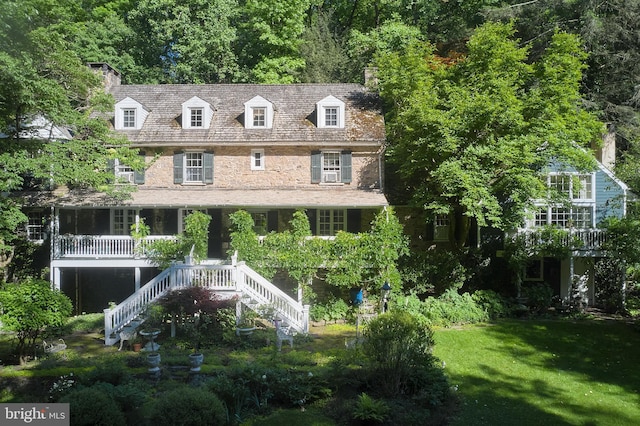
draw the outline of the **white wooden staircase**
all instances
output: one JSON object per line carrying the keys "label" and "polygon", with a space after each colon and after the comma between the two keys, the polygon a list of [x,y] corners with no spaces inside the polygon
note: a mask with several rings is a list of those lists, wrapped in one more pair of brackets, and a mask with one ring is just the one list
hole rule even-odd
{"label": "white wooden staircase", "polygon": [[247,308],[255,310],[259,307],[269,307],[284,321],[300,333],[309,333],[309,305],[303,305],[285,293],[245,264],[234,260],[229,263],[206,263],[195,265],[175,264],[162,272],[117,306],[104,310],[105,318],[105,345],[112,345],[120,341],[119,332],[124,328],[143,321],[140,316],[146,306],[174,289],[198,285],[208,288],[224,296],[238,296],[238,303],[243,303]]}

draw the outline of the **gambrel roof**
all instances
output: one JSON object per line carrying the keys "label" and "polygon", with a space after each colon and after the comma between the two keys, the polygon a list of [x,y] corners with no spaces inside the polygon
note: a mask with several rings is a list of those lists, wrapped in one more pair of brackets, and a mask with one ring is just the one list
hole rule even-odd
{"label": "gambrel roof", "polygon": [[[141,130],[123,130],[134,146],[152,146],[237,145],[266,144],[289,145],[324,145],[338,144],[343,147],[370,145],[382,145],[385,136],[384,123],[378,96],[359,84],[303,84],[281,85],[232,84],[198,85],[188,84],[178,85],[118,85],[111,87],[110,91],[118,102],[128,97],[140,103],[149,113]],[[209,129],[183,129],[181,104],[195,96],[208,103],[213,109],[213,117]],[[345,128],[317,128],[316,103],[330,95],[345,103]],[[257,96],[262,97],[273,105],[273,128],[258,129],[244,128],[245,103]]]}

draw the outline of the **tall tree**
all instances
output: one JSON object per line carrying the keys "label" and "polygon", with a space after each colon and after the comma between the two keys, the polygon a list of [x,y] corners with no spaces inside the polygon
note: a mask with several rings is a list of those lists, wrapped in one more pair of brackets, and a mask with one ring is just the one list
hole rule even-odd
{"label": "tall tree", "polygon": [[127,22],[137,36],[134,48],[138,50],[139,59],[144,66],[151,67],[162,70],[160,82],[181,83],[209,83],[232,82],[237,78],[238,68],[233,46],[236,40],[235,20],[239,3],[235,0],[192,0],[185,2],[174,0],[143,0],[129,14]]}
{"label": "tall tree", "polygon": [[452,223],[450,239],[455,247],[462,248],[467,240],[471,219],[480,225],[506,229],[519,224],[531,199],[542,195],[543,186],[538,174],[552,159],[583,169],[593,166],[593,156],[578,146],[588,146],[600,137],[604,127],[593,116],[581,109],[579,87],[584,56],[578,38],[558,32],[542,59],[532,64],[528,63],[527,48],[520,47],[512,26],[507,24],[485,24],[469,39],[466,56],[452,64],[440,60],[433,52],[433,47],[425,44],[412,45],[403,52],[386,54],[379,58],[381,94],[390,108],[388,119],[389,159],[396,165],[415,204],[424,208],[432,215],[440,214],[449,215]]}
{"label": "tall tree", "polygon": [[[120,158],[136,167],[141,166],[124,139],[112,135],[100,113],[112,107],[112,99],[102,91],[100,78],[89,70],[70,48],[70,44],[57,29],[39,14],[38,7],[49,4],[45,0],[5,4],[6,13],[0,20],[0,38],[3,42],[3,49],[0,53],[0,161],[1,166],[0,192],[7,193],[27,189],[29,182],[42,182],[49,186],[64,185],[70,188],[100,188],[116,194],[112,175],[107,168],[107,158]],[[18,227],[27,218],[21,213],[21,199],[0,197],[0,252],[6,253]],[[43,22],[48,26],[37,26]]]}

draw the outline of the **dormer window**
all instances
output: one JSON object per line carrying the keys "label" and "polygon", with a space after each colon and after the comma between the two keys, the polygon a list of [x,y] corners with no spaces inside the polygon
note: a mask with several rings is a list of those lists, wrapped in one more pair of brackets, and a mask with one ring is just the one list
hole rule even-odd
{"label": "dormer window", "polygon": [[127,97],[116,104],[115,115],[115,126],[116,130],[140,130],[145,120],[149,113],[140,103],[129,97]]}
{"label": "dormer window", "polygon": [[273,118],[273,104],[260,96],[256,96],[244,104],[245,108],[245,128],[252,129],[268,129],[272,128]]}
{"label": "dormer window", "polygon": [[333,96],[328,96],[317,103],[317,126],[320,128],[345,128],[345,103]]}
{"label": "dormer window", "polygon": [[191,123],[190,127],[194,128],[197,127],[203,127],[203,108],[191,108],[190,111],[191,119]]}
{"label": "dormer window", "polygon": [[196,96],[195,96],[182,104],[182,125],[184,129],[209,129],[211,121],[213,117],[213,110],[209,103]]}

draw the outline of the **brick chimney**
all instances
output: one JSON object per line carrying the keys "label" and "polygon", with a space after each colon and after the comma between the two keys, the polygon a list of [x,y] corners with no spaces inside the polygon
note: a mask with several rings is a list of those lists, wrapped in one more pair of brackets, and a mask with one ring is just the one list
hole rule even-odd
{"label": "brick chimney", "polygon": [[96,62],[92,62],[87,64],[93,72],[98,73],[102,76],[104,88],[106,92],[109,92],[112,87],[121,84],[121,73],[106,63]]}

